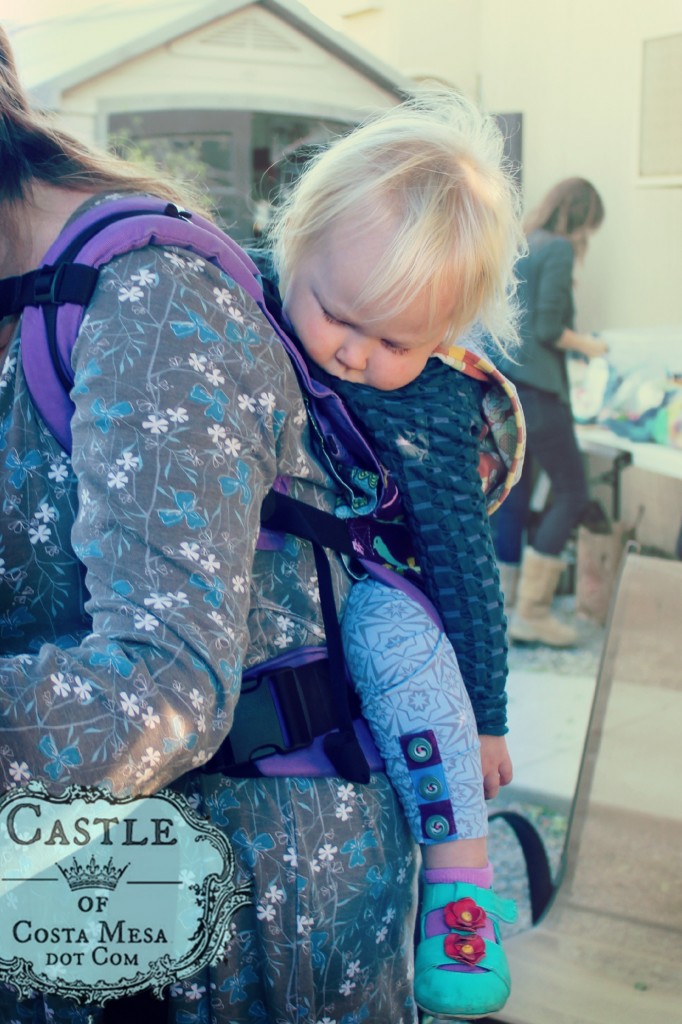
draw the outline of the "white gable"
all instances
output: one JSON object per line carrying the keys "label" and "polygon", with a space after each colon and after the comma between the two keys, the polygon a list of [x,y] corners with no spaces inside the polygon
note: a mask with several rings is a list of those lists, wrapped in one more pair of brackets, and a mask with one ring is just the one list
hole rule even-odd
{"label": "white gable", "polygon": [[103,142],[109,114],[167,110],[229,110],[266,111],[351,122],[369,110],[395,103],[399,89],[383,81],[382,74],[372,75],[352,51],[345,52],[343,45],[328,47],[329,28],[325,36],[307,32],[307,25],[279,17],[278,6],[255,2],[203,23],[200,18],[190,29],[156,43],[148,49],[119,47],[116,61],[93,62],[83,68],[82,76],[65,77],[51,99],[69,129],[89,142]]}

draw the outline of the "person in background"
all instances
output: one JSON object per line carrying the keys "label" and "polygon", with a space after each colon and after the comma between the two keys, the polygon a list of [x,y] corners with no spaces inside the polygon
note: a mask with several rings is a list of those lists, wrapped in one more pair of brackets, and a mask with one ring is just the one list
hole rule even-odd
{"label": "person in background", "polygon": [[[589,504],[588,484],[574,431],[566,361],[567,353],[576,353],[588,359],[605,354],[607,346],[603,341],[574,329],[574,268],[584,257],[589,239],[604,220],[604,203],[594,186],[584,178],[574,177],[558,182],[525,221],[529,252],[518,264],[521,348],[510,358],[498,360],[499,369],[516,385],[525,417],[527,432],[527,456],[521,480],[491,520],[506,608],[510,612],[509,636],[514,641],[536,642],[555,647],[573,646],[577,640],[577,631],[551,614],[551,605],[565,564],[560,556],[573,528],[579,523]],[[531,545],[522,547],[530,506],[534,464],[545,471],[551,483],[551,503],[541,519]]]}

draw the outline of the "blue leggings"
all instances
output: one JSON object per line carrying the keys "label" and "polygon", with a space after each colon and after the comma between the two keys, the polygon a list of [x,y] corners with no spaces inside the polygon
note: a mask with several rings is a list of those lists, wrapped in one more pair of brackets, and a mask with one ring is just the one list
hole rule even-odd
{"label": "blue leggings", "polygon": [[480,747],[474,715],[451,644],[419,604],[402,592],[368,578],[352,586],[342,623],[342,634],[347,665],[374,740],[385,761],[387,773],[401,801],[415,840],[423,844],[486,836],[488,828],[480,758]]}

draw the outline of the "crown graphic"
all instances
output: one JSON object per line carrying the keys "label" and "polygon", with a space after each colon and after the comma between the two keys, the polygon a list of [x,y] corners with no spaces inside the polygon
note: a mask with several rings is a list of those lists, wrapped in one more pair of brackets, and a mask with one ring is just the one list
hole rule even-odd
{"label": "crown graphic", "polygon": [[98,864],[93,853],[90,860],[86,865],[80,864],[74,858],[72,866],[65,868],[57,864],[69,887],[73,891],[88,888],[102,888],[114,891],[129,863],[120,868],[115,866],[111,857],[106,864]]}

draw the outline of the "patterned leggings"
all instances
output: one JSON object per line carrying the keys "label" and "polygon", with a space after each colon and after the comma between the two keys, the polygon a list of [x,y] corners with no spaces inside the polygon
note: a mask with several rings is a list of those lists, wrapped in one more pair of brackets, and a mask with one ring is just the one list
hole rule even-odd
{"label": "patterned leggings", "polygon": [[451,644],[421,607],[404,593],[371,579],[353,585],[342,623],[343,644],[349,671],[375,741],[385,761],[387,773],[398,794],[416,842],[427,843],[487,836],[488,823],[484,795],[478,736],[473,712]]}

